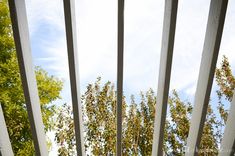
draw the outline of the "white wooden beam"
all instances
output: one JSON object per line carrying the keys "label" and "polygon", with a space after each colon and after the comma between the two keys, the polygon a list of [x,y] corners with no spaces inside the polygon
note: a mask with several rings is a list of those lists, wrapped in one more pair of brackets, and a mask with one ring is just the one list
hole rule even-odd
{"label": "white wooden beam", "polygon": [[206,116],[209,100],[215,69],[219,51],[220,45],[223,29],[225,18],[227,7],[228,0],[211,0],[208,20],[205,39],[201,61],[200,69],[196,92],[195,94],[194,105],[191,122],[189,134],[187,141],[186,152],[186,156],[194,156],[198,155],[198,152],[204,124]]}
{"label": "white wooden beam", "polygon": [[117,46],[118,44],[117,50],[118,54],[117,61],[117,131],[116,154],[117,156],[121,156],[122,154],[122,107],[123,89],[123,58],[124,40],[124,0],[118,0],[118,34]]}
{"label": "white wooden beam", "polygon": [[47,156],[48,154],[46,139],[44,131],[44,127],[41,114],[40,103],[37,86],[33,63],[32,62],[32,57],[30,45],[29,33],[27,21],[26,11],[25,0],[9,0],[9,4],[12,23],[14,37],[18,61],[20,69],[21,78],[25,97],[29,120],[33,138],[36,155],[41,156]]}
{"label": "white wooden beam", "polygon": [[235,154],[235,92],[233,95],[233,99],[231,103],[229,114],[227,120],[225,129],[220,149],[219,156],[231,156]]}
{"label": "white wooden beam", "polygon": [[4,117],[1,105],[0,103],[0,155],[5,156],[12,156],[14,155],[13,152],[11,145],[11,144],[8,133]]}
{"label": "white wooden beam", "polygon": [[178,0],[165,0],[164,22],[163,23],[162,44],[160,61],[159,76],[158,80],[157,99],[156,110],[154,128],[153,144],[152,149],[152,156],[159,156],[163,155],[163,148],[164,130],[166,117],[167,109],[168,97],[170,81],[171,69],[173,52],[176,23],[177,13]]}
{"label": "white wooden beam", "polygon": [[64,0],[64,7],[65,25],[66,31],[67,47],[68,55],[69,69],[70,77],[71,91],[72,99],[73,111],[74,121],[75,131],[76,143],[77,155],[81,156],[85,156],[85,151],[83,133],[82,109],[81,103],[80,90],[79,68],[78,57],[77,40],[76,31],[76,27],[75,6],[75,1],[73,0]]}

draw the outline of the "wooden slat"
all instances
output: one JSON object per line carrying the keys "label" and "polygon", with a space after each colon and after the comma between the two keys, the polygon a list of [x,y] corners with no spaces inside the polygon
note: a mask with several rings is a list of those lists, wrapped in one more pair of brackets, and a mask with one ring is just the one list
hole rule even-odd
{"label": "wooden slat", "polygon": [[159,75],[158,81],[157,98],[156,111],[154,127],[154,133],[152,151],[152,156],[158,156],[163,155],[163,145],[164,131],[166,116],[167,110],[167,106],[169,89],[171,70],[173,52],[176,23],[177,13],[178,0],[166,0],[165,3],[164,20],[163,24],[162,43],[160,62]]}
{"label": "wooden slat", "polygon": [[12,149],[11,144],[8,133],[4,117],[1,105],[0,103],[0,155],[5,156],[12,156],[14,155]]}
{"label": "wooden slat", "polygon": [[64,0],[64,9],[65,23],[66,33],[67,45],[68,55],[69,69],[70,77],[71,91],[72,99],[73,111],[74,121],[75,131],[76,143],[77,155],[81,156],[85,156],[84,142],[83,133],[82,109],[81,103],[80,90],[79,69],[78,56],[77,51],[78,53],[77,44],[76,28],[75,5],[75,1],[73,0]]}
{"label": "wooden slat", "polygon": [[197,151],[200,144],[203,128],[206,116],[212,84],[218,55],[224,23],[227,7],[228,0],[211,0],[208,20],[205,39],[201,61],[199,76],[197,84],[197,87],[195,95],[193,112],[188,139],[187,138],[186,156],[193,156],[198,155]]}
{"label": "wooden slat", "polygon": [[229,114],[227,120],[225,129],[221,145],[220,149],[219,156],[231,156],[235,154],[235,92],[233,95],[233,99],[231,103]]}
{"label": "wooden slat", "polygon": [[25,0],[9,0],[9,4],[12,23],[14,37],[16,49],[20,71],[26,103],[32,134],[36,155],[41,156],[47,156],[48,154],[46,139],[44,131],[44,127],[41,114],[40,104],[36,80],[33,63],[32,62],[32,57],[30,45],[29,34],[27,20],[26,11]]}
{"label": "wooden slat", "polygon": [[117,156],[121,156],[122,154],[122,106],[123,88],[123,58],[124,40],[124,0],[118,0],[118,40],[117,46],[118,45],[117,50],[118,54],[117,67],[117,135],[116,150],[116,154]]}

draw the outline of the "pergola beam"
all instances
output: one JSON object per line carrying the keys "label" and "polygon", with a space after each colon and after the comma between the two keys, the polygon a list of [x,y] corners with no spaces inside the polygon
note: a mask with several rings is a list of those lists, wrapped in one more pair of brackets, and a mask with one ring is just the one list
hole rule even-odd
{"label": "pergola beam", "polygon": [[12,22],[13,32],[16,49],[19,66],[24,93],[30,124],[35,150],[37,156],[47,156],[48,154],[43,122],[41,114],[40,103],[37,86],[33,63],[32,61],[32,57],[30,43],[29,34],[26,11],[25,0],[9,0],[10,13]]}
{"label": "pergola beam", "polygon": [[154,133],[152,151],[152,156],[159,156],[163,155],[163,146],[164,130],[166,117],[167,109],[168,98],[169,90],[170,80],[172,61],[173,54],[174,40],[175,36],[176,22],[177,14],[178,0],[165,0],[164,22],[163,23],[162,44],[160,61],[159,76],[158,80],[157,99],[156,110],[154,128]]}
{"label": "pergola beam", "polygon": [[233,99],[231,103],[229,114],[227,120],[225,129],[221,145],[220,149],[219,156],[231,156],[235,154],[235,93],[234,91],[233,98]]}
{"label": "pergola beam", "polygon": [[118,26],[117,47],[117,87],[117,135],[116,150],[116,154],[117,156],[121,156],[122,154],[122,107],[123,89],[123,58],[124,40],[124,0],[118,0]]}
{"label": "pergola beam", "polygon": [[75,1],[73,0],[64,0],[64,8],[65,24],[66,32],[67,46],[68,56],[69,70],[70,76],[71,92],[73,109],[73,113],[75,130],[76,145],[77,153],[78,156],[85,156],[84,140],[83,135],[83,127],[82,114],[82,110],[80,92],[80,85],[79,70],[78,55],[76,30],[76,26],[75,7]]}
{"label": "pergola beam", "polygon": [[8,133],[4,117],[2,107],[0,103],[0,155],[3,156],[12,156],[14,155],[13,152],[11,145],[11,144]]}
{"label": "pergola beam", "polygon": [[197,84],[197,87],[195,95],[194,104],[189,134],[187,141],[186,152],[186,156],[194,156],[198,155],[199,146],[202,134],[208,106],[211,89],[212,86],[215,69],[218,56],[220,45],[223,29],[225,18],[227,7],[228,0],[211,0],[208,20],[205,39],[204,44],[200,67],[199,76]]}

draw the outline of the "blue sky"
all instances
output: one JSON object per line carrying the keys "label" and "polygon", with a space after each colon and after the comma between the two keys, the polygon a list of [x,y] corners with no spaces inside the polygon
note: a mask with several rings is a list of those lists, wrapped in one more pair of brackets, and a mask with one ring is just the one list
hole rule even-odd
{"label": "blue sky", "polygon": [[[124,59],[124,94],[128,97],[132,94],[138,95],[140,91],[145,91],[152,87],[156,91],[157,85],[159,62],[161,46],[161,42],[163,18],[164,0],[125,0],[125,36]],[[76,9],[79,64],[82,92],[87,84],[95,81],[98,76],[102,76],[103,82],[109,80],[116,83],[117,37],[117,0],[76,0]],[[62,92],[63,99],[61,103],[65,102],[70,103],[71,99],[70,92],[65,30],[62,0],[26,0],[29,26],[34,64],[41,66],[51,74],[61,78],[64,82],[64,88]],[[170,90],[175,89],[180,92],[181,98],[192,100],[195,92],[197,81],[205,33],[210,0],[198,0],[196,1],[188,0],[179,1],[173,61],[171,79]],[[229,1],[223,36],[221,44],[218,65],[219,65],[222,55],[226,55],[229,59],[233,69],[235,70],[235,57],[234,53],[235,49],[235,1]],[[214,91],[212,91],[212,97],[214,97]],[[217,87],[214,85],[213,90]]]}

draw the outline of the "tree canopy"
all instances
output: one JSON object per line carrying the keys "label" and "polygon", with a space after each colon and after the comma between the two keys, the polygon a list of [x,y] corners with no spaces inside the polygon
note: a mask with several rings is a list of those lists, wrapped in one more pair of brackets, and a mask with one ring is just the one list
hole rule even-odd
{"label": "tree canopy", "polygon": [[[96,82],[88,85],[84,94],[82,97],[83,117],[85,128],[84,132],[86,149],[87,153],[91,153],[93,155],[115,155],[116,131],[116,91],[113,83],[107,82],[104,84],[101,83],[101,78],[98,78]],[[131,96],[131,100],[127,102],[126,98],[123,96],[123,155],[151,155],[153,138],[154,123],[156,99],[156,95],[152,89],[149,89],[146,93],[140,92],[140,100],[136,101],[134,96]],[[211,103],[209,103],[202,137],[199,150],[199,155],[218,155],[219,145],[221,141],[227,115],[227,111],[224,106],[223,96],[228,102],[231,100],[235,84],[235,80],[227,58],[224,56],[220,67],[216,69],[215,79],[217,83],[218,89],[217,91],[218,99],[217,109],[213,109]],[[176,90],[173,90],[169,96],[168,105],[168,110],[169,110],[165,126],[164,147],[164,151],[166,155],[174,155],[179,156],[184,155],[190,125],[190,121],[193,107],[190,101],[181,99]],[[75,140],[73,124],[72,110],[70,105],[64,104],[61,108],[57,121],[56,140],[59,148],[58,153],[61,155],[74,155],[70,153],[75,153]]]}
{"label": "tree canopy", "polygon": [[[0,103],[2,106],[4,115],[6,122],[9,135],[15,155],[34,155],[34,150],[28,117],[25,100],[23,92],[22,86],[15,48],[12,31],[8,5],[6,0],[3,0],[3,2],[0,2],[0,94]],[[39,67],[35,67],[36,76],[39,94],[42,111],[43,120],[45,127],[45,132],[53,128],[54,124],[52,117],[55,113],[56,109],[55,110],[56,105],[51,103],[60,98],[60,92],[62,89],[62,82],[54,76],[50,76],[46,71]]]}
{"label": "tree canopy", "polygon": [[[10,138],[15,155],[34,155],[34,150],[24,95],[22,86],[13,37],[7,1],[3,0],[0,4],[0,101],[2,106]],[[116,93],[114,84],[110,82],[103,83],[99,77],[95,82],[88,85],[82,99],[85,141],[85,146],[87,153],[94,155],[115,155],[116,151],[115,147],[116,141]],[[62,89],[62,83],[58,78],[51,76],[44,70],[40,67],[35,67],[36,77],[45,128],[45,132],[55,129],[59,155],[72,155],[76,154],[75,143],[74,128],[72,108],[69,104],[65,104],[58,108],[53,102],[60,98],[60,92]],[[156,94],[151,88],[146,92],[140,92],[140,100],[135,100],[136,96],[131,96],[129,101],[123,96],[123,155],[151,155],[153,135],[156,99]],[[228,59],[224,56],[220,67],[216,70],[215,77],[218,88],[217,92],[218,102],[217,109],[213,109],[211,103],[209,104],[201,142],[200,144],[199,155],[217,155],[223,132],[223,128],[226,123],[228,112],[225,105],[232,100],[233,91],[235,87],[235,80]],[[166,155],[174,155],[179,156],[184,155],[186,140],[188,136],[191,116],[193,107],[191,102],[181,98],[177,91],[173,90],[169,96],[168,107],[168,113],[165,127],[164,146],[164,151]],[[219,112],[217,116],[215,110]],[[56,122],[54,119],[56,114]]]}

